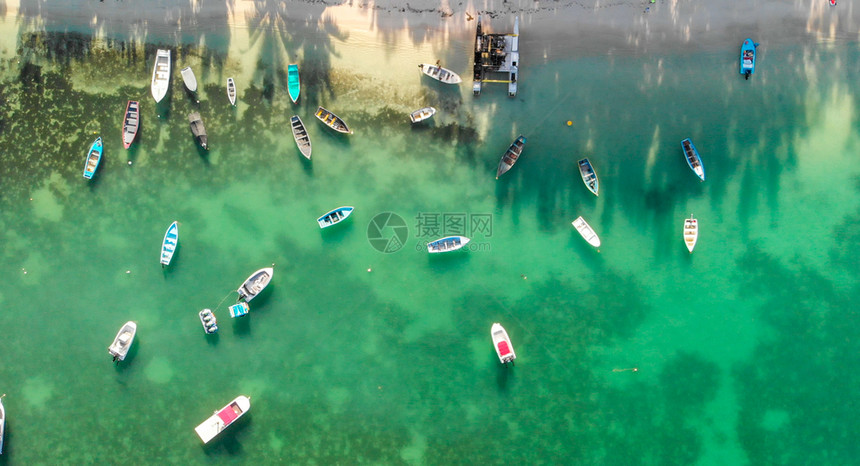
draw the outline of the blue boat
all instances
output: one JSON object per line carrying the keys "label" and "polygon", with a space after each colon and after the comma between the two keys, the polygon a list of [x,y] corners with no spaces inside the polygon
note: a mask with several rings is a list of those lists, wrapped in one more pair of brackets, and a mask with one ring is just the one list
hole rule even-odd
{"label": "blue boat", "polygon": [[354,207],[350,206],[343,206],[330,211],[318,218],[318,223],[320,228],[326,228],[336,224],[348,218],[354,210]]}
{"label": "blue boat", "polygon": [[739,73],[745,76],[745,79],[749,79],[750,75],[755,72],[756,48],[759,44],[755,43],[752,39],[748,38],[744,40],[741,48],[740,61],[740,66]]}
{"label": "blue boat", "polygon": [[288,67],[288,91],[291,99],[293,103],[296,103],[299,97],[300,91],[300,83],[298,66],[295,64],[289,64]]}
{"label": "blue boat", "polygon": [[684,152],[687,163],[697,176],[703,181],[705,180],[705,174],[701,158],[697,150],[689,138],[682,140],[681,144]]}
{"label": "blue boat", "polygon": [[161,260],[162,267],[169,265],[178,245],[178,222],[174,221],[167,229],[164,238],[161,253]]}
{"label": "blue boat", "polygon": [[249,305],[245,302],[241,302],[234,305],[228,307],[231,318],[241,317],[248,314],[249,310]]}
{"label": "blue boat", "polygon": [[450,236],[427,243],[428,253],[439,253],[453,251],[461,249],[470,242],[469,238],[462,236]]}
{"label": "blue boat", "polygon": [[92,179],[99,165],[103,150],[102,138],[98,137],[93,143],[90,148],[86,160],[85,167],[83,173],[83,177],[87,179]]}

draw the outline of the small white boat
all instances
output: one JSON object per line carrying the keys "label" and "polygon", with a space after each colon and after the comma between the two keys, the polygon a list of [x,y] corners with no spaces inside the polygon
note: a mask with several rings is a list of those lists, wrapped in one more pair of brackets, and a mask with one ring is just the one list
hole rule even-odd
{"label": "small white boat", "polygon": [[326,228],[341,222],[350,216],[354,209],[352,206],[342,206],[344,207],[339,207],[329,212],[318,218],[318,223],[320,228]]}
{"label": "small white boat", "polygon": [[273,275],[273,267],[267,267],[259,270],[253,273],[238,289],[239,299],[247,302],[250,301],[260,293],[269,283]]}
{"label": "small white boat", "polygon": [[193,93],[197,91],[198,85],[196,78],[190,66],[182,69],[181,74],[183,81],[186,87],[189,91]]}
{"label": "small white boat", "polygon": [[410,115],[411,122],[414,124],[423,121],[432,117],[436,112],[436,108],[432,107],[425,107],[412,112]]}
{"label": "small white boat", "polygon": [[151,85],[151,93],[157,103],[161,101],[166,95],[169,87],[171,67],[171,50],[158,49],[154,66]]}
{"label": "small white boat", "polygon": [[572,222],[572,224],[587,242],[594,247],[599,247],[601,243],[599,238],[597,235],[587,222],[581,216]]}
{"label": "small white boat", "polygon": [[450,236],[433,241],[428,243],[427,247],[429,253],[439,253],[453,251],[461,249],[470,242],[469,238],[462,236]]}
{"label": "small white boat", "polygon": [[683,231],[683,237],[687,248],[690,253],[692,253],[697,241],[698,233],[698,224],[697,220],[691,215],[690,219],[685,219]]}
{"label": "small white boat", "polygon": [[5,426],[6,416],[5,409],[2,403],[2,396],[0,396],[0,454],[2,454],[4,440],[5,430]]}
{"label": "small white boat", "polygon": [[130,320],[121,327],[113,342],[109,347],[109,352],[113,357],[113,361],[120,361],[124,360],[134,340],[136,333],[136,323]]}
{"label": "small white boat", "polygon": [[462,80],[459,75],[450,70],[435,65],[427,64],[420,64],[419,67],[424,74],[443,83],[452,84],[458,84],[462,82]]}
{"label": "small white boat", "polygon": [[309,160],[311,159],[312,145],[305,127],[304,126],[302,121],[298,115],[293,115],[290,119],[292,132],[297,146],[302,154]]}
{"label": "small white boat", "polygon": [[240,395],[221,409],[217,411],[210,417],[194,429],[205,445],[220,433],[249,411],[250,407],[250,398],[244,395]]}
{"label": "small white boat", "polygon": [[237,96],[235,82],[233,78],[229,77],[227,80],[227,94],[229,102],[234,106],[236,105],[236,98]]}
{"label": "small white boat", "polygon": [[169,265],[178,245],[178,222],[174,221],[168,228],[164,236],[161,252],[161,257],[160,261],[163,267]]}
{"label": "small white boat", "polygon": [[198,313],[204,330],[206,334],[211,334],[218,332],[217,320],[215,317],[213,312],[209,309],[204,309]]}
{"label": "small white boat", "polygon": [[491,329],[491,334],[495,350],[502,364],[507,364],[509,361],[513,366],[513,361],[517,358],[506,330],[498,323],[493,323]]}

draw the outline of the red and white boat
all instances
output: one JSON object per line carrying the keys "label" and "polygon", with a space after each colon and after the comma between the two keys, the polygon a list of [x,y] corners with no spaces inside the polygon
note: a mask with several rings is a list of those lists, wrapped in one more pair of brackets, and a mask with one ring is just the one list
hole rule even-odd
{"label": "red and white boat", "polygon": [[510,362],[513,366],[513,362],[516,356],[509,337],[505,329],[498,323],[494,323],[491,328],[491,335],[493,340],[493,344],[501,363],[506,364]]}
{"label": "red and white boat", "polygon": [[195,431],[204,443],[208,443],[224,430],[250,410],[250,398],[244,395],[240,395],[221,409],[217,411],[205,421],[196,427]]}

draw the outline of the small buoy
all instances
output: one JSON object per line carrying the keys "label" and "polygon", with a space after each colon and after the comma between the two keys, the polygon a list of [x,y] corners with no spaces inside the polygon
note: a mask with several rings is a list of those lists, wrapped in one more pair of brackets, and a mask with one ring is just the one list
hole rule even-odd
{"label": "small buoy", "polygon": [[130,274],[131,273],[129,269],[128,271],[127,269],[126,274]]}
{"label": "small buoy", "polygon": [[367,271],[369,273],[373,270],[370,268],[368,268]]}
{"label": "small buoy", "polygon": [[128,161],[128,165],[132,165],[133,162],[130,160]]}
{"label": "small buoy", "polygon": [[570,120],[567,121],[567,126],[572,126],[573,122]]}

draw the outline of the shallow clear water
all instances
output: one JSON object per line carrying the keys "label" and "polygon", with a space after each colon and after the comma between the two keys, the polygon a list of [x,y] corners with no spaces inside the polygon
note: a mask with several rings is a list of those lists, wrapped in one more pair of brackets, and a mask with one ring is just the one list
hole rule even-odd
{"label": "shallow clear water", "polygon": [[[238,81],[240,103],[234,110],[227,102],[223,82],[242,71],[221,40],[221,50],[172,44],[175,70],[191,63],[202,86],[199,104],[183,93],[179,73],[174,71],[169,104],[157,108],[148,92],[155,45],[138,46],[63,34],[18,35],[19,59],[4,59],[0,100],[0,164],[3,256],[0,325],[0,392],[10,420],[2,462],[20,464],[136,462],[183,464],[228,460],[243,463],[501,463],[672,464],[851,463],[858,426],[846,404],[856,392],[858,267],[850,251],[860,235],[857,203],[857,44],[816,44],[760,50],[758,71],[748,82],[736,72],[737,43],[719,52],[523,62],[520,95],[510,100],[498,86],[473,99],[467,82],[454,89],[401,70],[389,81],[365,64],[370,57],[397,71],[432,61],[425,50],[366,41],[353,46],[343,32],[309,32],[303,37],[302,96],[297,106],[287,100],[283,57],[263,43],[255,70]],[[192,428],[240,393],[252,397],[252,411],[211,445],[202,447]],[[230,320],[226,308],[249,273],[275,263],[274,281],[245,318]],[[381,254],[368,239],[370,221],[388,211],[402,217],[409,233],[400,250]],[[421,243],[456,229],[460,220],[472,238],[472,251],[430,257]],[[121,118],[127,99],[141,100],[143,129],[130,152],[120,146]],[[138,322],[138,336],[127,360],[114,366],[105,349],[126,320]],[[493,321],[506,326],[519,357],[512,369],[499,365],[488,334]],[[520,162],[498,181],[493,178],[499,157],[519,133],[529,138]],[[313,142],[313,162],[302,160],[288,131],[288,117],[300,114]],[[171,221],[180,221],[180,247],[169,269],[158,266],[160,240]],[[105,138],[105,157],[93,182],[81,178],[85,153],[97,133]],[[350,137],[333,134],[312,116],[318,104],[330,108],[356,130]],[[708,181],[700,182],[684,163],[679,140],[691,136],[703,158]],[[209,134],[210,152],[196,150],[185,117],[199,109]],[[582,156],[589,156],[600,178],[600,198],[586,192],[575,165]],[[322,232],[314,219],[341,204],[357,207],[349,221]],[[569,224],[582,214],[603,240],[599,251],[588,246]],[[695,254],[688,254],[681,233],[684,217],[697,216],[701,231]],[[453,41],[452,67],[468,78],[468,42]],[[429,124],[409,126],[408,112],[428,104],[440,110]],[[222,331],[204,336],[196,312],[214,308]],[[524,57],[541,45],[523,38]]]}

